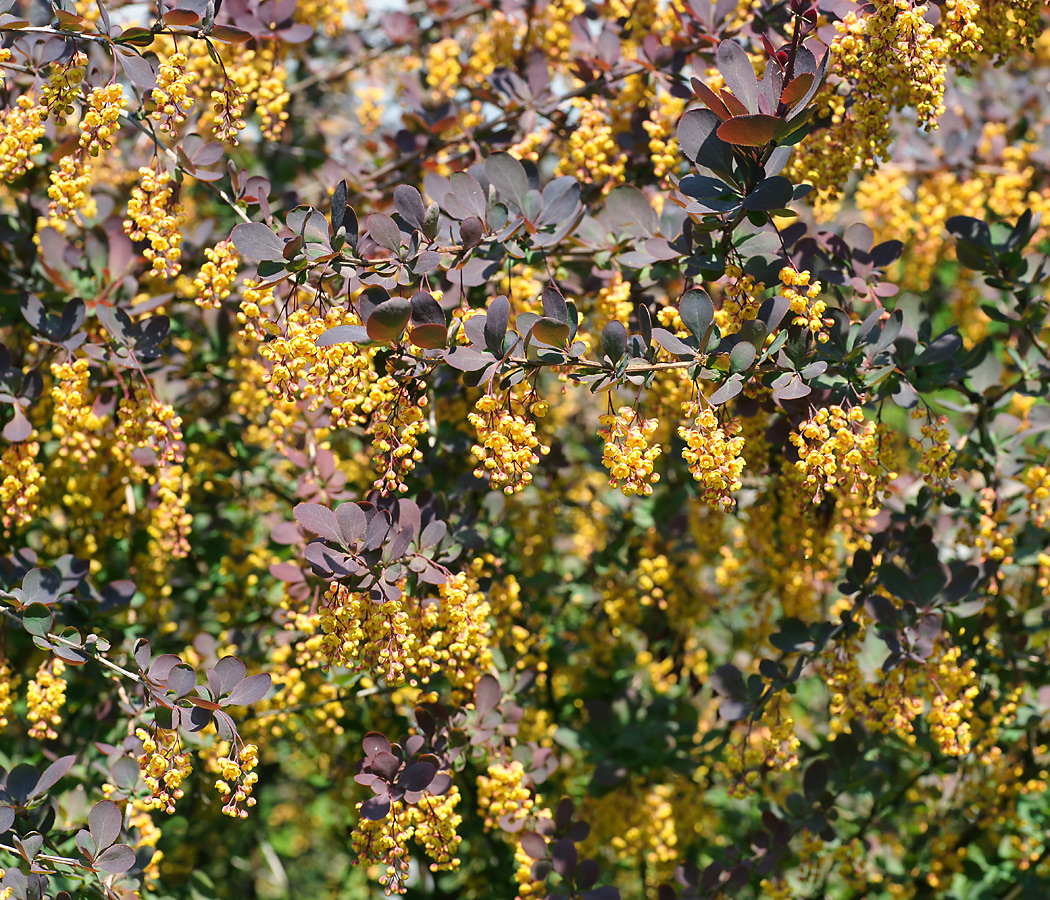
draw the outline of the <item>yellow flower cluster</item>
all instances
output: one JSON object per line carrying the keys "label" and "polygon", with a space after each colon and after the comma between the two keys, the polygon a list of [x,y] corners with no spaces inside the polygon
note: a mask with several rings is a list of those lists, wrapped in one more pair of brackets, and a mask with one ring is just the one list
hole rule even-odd
{"label": "yellow flower cluster", "polygon": [[498,67],[516,58],[519,43],[525,32],[526,27],[523,22],[510,20],[505,13],[498,9],[489,13],[483,28],[479,29],[474,39],[472,51],[467,67],[467,77],[471,82],[481,84],[487,83],[488,77]]}
{"label": "yellow flower cluster", "polygon": [[248,126],[243,117],[248,97],[233,80],[227,79],[221,89],[213,90],[210,95],[213,102],[212,131],[214,138],[218,141],[236,146],[239,142],[238,135]]}
{"label": "yellow flower cluster", "polygon": [[1023,477],[1024,484],[1027,488],[1026,497],[1028,504],[1029,515],[1036,527],[1044,527],[1050,517],[1050,470],[1044,465],[1033,465],[1025,470]]}
{"label": "yellow flower cluster", "polygon": [[253,771],[258,763],[258,749],[255,744],[244,744],[235,758],[231,755],[217,760],[221,776],[215,783],[215,788],[226,801],[222,809],[223,814],[236,818],[247,818],[249,812],[239,804],[243,804],[248,807],[256,806],[256,800],[252,795],[253,786],[258,782],[258,775]]}
{"label": "yellow flower cluster", "polygon": [[[927,421],[921,425],[921,439],[910,439],[910,446],[921,453],[918,469],[926,483],[936,490],[943,490],[955,476],[952,467],[956,460],[956,452],[952,449],[947,417],[943,415],[935,418],[927,416]],[[912,415],[913,419],[923,418],[924,414],[917,409]]]}
{"label": "yellow flower cluster", "polygon": [[1037,0],[1006,0],[1002,2],[980,5],[975,18],[981,30],[981,41],[984,52],[987,56],[1005,60],[1022,53],[1030,53],[1043,33],[1041,5]]}
{"label": "yellow flower cluster", "polygon": [[687,445],[681,453],[694,479],[701,484],[701,496],[710,506],[727,510],[736,504],[733,494],[743,486],[740,477],[746,461],[741,455],[745,440],[739,436],[740,426],[736,421],[729,421],[724,426],[720,425],[713,409],[709,407],[700,410],[698,402],[690,401],[682,405],[682,419],[693,419],[692,424],[679,426],[677,432]]}
{"label": "yellow flower cluster", "polygon": [[69,114],[73,112],[73,101],[80,96],[82,83],[86,74],[88,61],[86,54],[78,49],[67,62],[54,65],[48,81],[41,88],[43,113],[41,119],[53,118],[56,125],[64,125]]}
{"label": "yellow flower cluster", "polygon": [[426,601],[419,604],[412,617],[412,625],[415,632],[415,672],[419,683],[427,684],[433,675],[442,673],[455,689],[472,689],[478,678],[492,667],[490,607],[479,587],[477,576],[483,561],[475,558],[469,571],[455,574],[439,587],[438,602]]}
{"label": "yellow flower cluster", "polygon": [[826,492],[840,489],[845,493],[855,495],[865,504],[874,507],[891,474],[887,471],[880,458],[884,428],[866,419],[862,408],[857,406],[847,410],[837,405],[818,409],[811,418],[800,423],[798,431],[791,433],[790,440],[798,449],[799,460],[795,467],[803,474],[807,491],[812,491],[812,503],[820,503]]}
{"label": "yellow flower cluster", "polygon": [[645,872],[647,886],[651,888],[671,876],[674,864],[679,858],[679,830],[676,824],[673,804],[679,786],[667,783],[647,784],[636,777],[597,799],[588,799],[581,816],[593,825],[588,843],[593,849],[609,847],[619,862],[637,866]]}
{"label": "yellow flower cluster", "polygon": [[383,92],[381,88],[375,85],[369,85],[355,89],[355,95],[358,100],[356,114],[365,135],[371,135],[378,129],[382,122],[384,108],[381,104],[383,97]]}
{"label": "yellow flower cluster", "polygon": [[431,96],[435,103],[451,99],[461,80],[462,66],[459,59],[461,48],[458,42],[451,38],[445,38],[428,45],[426,59],[426,82],[431,91]]}
{"label": "yellow flower cluster", "polygon": [[888,156],[892,136],[890,110],[913,109],[919,126],[933,130],[942,112],[947,60],[953,50],[963,59],[970,55],[975,33],[970,20],[971,6],[957,3],[946,18],[947,36],[939,36],[925,18],[929,5],[908,0],[876,0],[867,16],[851,12],[833,25],[839,33],[830,47],[835,69],[853,88],[847,95],[830,84],[822,91],[819,115],[829,116],[832,127],[805,146],[793,166],[793,174],[816,185],[818,198],[825,199],[839,195],[851,172],[858,167],[873,167]]}
{"label": "yellow flower cluster", "polygon": [[143,251],[143,255],[152,265],[152,271],[157,277],[167,279],[174,278],[181,269],[180,259],[183,236],[181,227],[185,219],[181,206],[174,199],[174,190],[170,173],[161,171],[156,164],[152,167],[140,167],[139,172],[139,183],[132,190],[128,205],[128,217],[124,222],[124,230],[134,241],[145,241],[148,245]]}
{"label": "yellow flower cluster", "polygon": [[625,496],[640,494],[647,496],[652,494],[653,486],[661,476],[653,471],[655,461],[662,451],[660,444],[650,445],[650,441],[659,424],[657,419],[647,419],[637,410],[629,406],[622,406],[615,415],[607,414],[600,417],[598,435],[604,440],[603,464],[610,473],[609,486],[620,489]]}
{"label": "yellow flower cluster", "polygon": [[572,41],[570,24],[575,17],[585,15],[586,7],[584,0],[552,0],[545,6],[543,24],[534,30],[542,42],[544,53],[550,63],[563,62],[569,58]]}
{"label": "yellow flower cluster", "polygon": [[374,463],[379,474],[373,486],[385,494],[393,492],[407,492],[408,488],[403,479],[424,456],[418,448],[419,437],[428,431],[429,426],[424,414],[429,399],[421,381],[401,384],[389,375],[383,375],[370,386],[367,400],[362,406],[363,410],[372,412],[369,430],[373,435],[372,447]]}
{"label": "yellow flower cluster", "polygon": [[[995,490],[989,487],[981,489],[976,497],[978,517],[970,539],[974,548],[985,558],[1006,565],[1012,563],[1015,544],[1012,534],[1012,528],[1007,521],[1008,513],[1008,504],[999,502]],[[997,594],[1004,574],[1000,568],[996,578],[988,585],[989,593]]]}
{"label": "yellow flower cluster", "polygon": [[766,702],[757,726],[750,728],[726,759],[725,768],[731,780],[730,795],[739,799],[746,798],[760,779],[762,773],[768,770],[789,771],[798,765],[797,751],[801,744],[795,730],[795,720],[788,712],[789,696],[786,691],[778,691]]}
{"label": "yellow flower cluster", "polygon": [[218,242],[214,248],[204,248],[207,261],[202,266],[200,271],[193,281],[195,303],[202,309],[220,309],[223,301],[231,294],[231,287],[236,277],[238,265],[238,255],[232,241],[227,239]]}
{"label": "yellow flower cluster", "polygon": [[808,328],[820,343],[827,342],[829,337],[825,329],[824,314],[826,310],[826,305],[823,300],[817,299],[822,287],[820,281],[810,282],[811,274],[807,271],[800,272],[789,266],[785,266],[780,271],[779,276],[782,287],[779,293],[788,300],[795,316],[793,324]]}
{"label": "yellow flower cluster", "polygon": [[378,821],[360,819],[351,836],[357,865],[380,865],[385,867],[378,878],[387,896],[404,893],[409,870],[409,841],[414,839],[431,859],[430,871],[456,870],[461,862],[456,855],[461,839],[457,831],[462,819],[455,809],[461,799],[458,788],[454,786],[443,796],[425,795],[418,805],[408,805],[401,801],[392,802],[388,816]]}
{"label": "yellow flower cluster", "polygon": [[85,154],[95,158],[102,151],[111,148],[111,139],[120,126],[119,121],[120,116],[127,104],[127,99],[121,86],[115,82],[108,85],[94,88],[88,96],[80,126],[79,146]]}
{"label": "yellow flower cluster", "polygon": [[32,724],[28,735],[32,738],[54,740],[59,736],[53,727],[62,723],[61,710],[66,700],[66,680],[62,677],[65,670],[65,664],[61,659],[55,658],[41,664],[35,676],[27,685],[28,720]]}
{"label": "yellow flower cluster", "polygon": [[536,422],[530,417],[541,418],[547,413],[547,402],[538,400],[520,401],[510,392],[501,402],[492,394],[486,393],[475,403],[475,410],[467,418],[477,431],[478,441],[471,450],[480,465],[474,472],[476,478],[488,477],[491,488],[502,489],[507,495],[519,492],[533,481],[533,473],[529,470],[539,462],[539,455],[549,454],[549,447],[541,443],[536,435]]}
{"label": "yellow flower cluster", "polygon": [[15,693],[20,682],[19,676],[13,672],[6,658],[0,657],[0,729],[5,729],[9,723],[8,716],[14,703]]}
{"label": "yellow flower cluster", "polygon": [[92,177],[90,166],[78,153],[72,153],[62,157],[57,168],[51,170],[49,177],[51,183],[48,189],[49,203],[49,216],[51,224],[67,220],[76,212],[87,207],[89,200],[89,189]]}
{"label": "yellow flower cluster", "polygon": [[35,439],[18,443],[8,443],[0,457],[0,521],[7,536],[13,529],[29,524],[35,517],[38,506],[38,498],[44,479],[42,464],[38,460],[40,445]]}
{"label": "yellow flower cluster", "polygon": [[372,392],[373,375],[369,353],[353,343],[342,343],[320,348],[316,340],[327,330],[335,326],[355,323],[356,317],[343,309],[330,309],[323,319],[302,308],[288,315],[284,331],[263,313],[273,308],[272,289],[257,286],[254,282],[245,281],[239,317],[246,337],[259,341],[268,332],[275,338],[259,347],[259,355],[272,366],[262,379],[274,401],[305,401],[311,413],[330,403],[333,426],[363,425],[371,403],[380,404],[386,397],[386,392]]}
{"label": "yellow flower cluster", "polygon": [[182,750],[178,730],[157,728],[152,734],[139,727],[134,734],[142,743],[143,751],[137,758],[143,778],[152,795],[146,802],[148,808],[164,811],[170,815],[175,813],[175,801],[185,796],[181,785],[191,770],[189,753]]}
{"label": "yellow flower cluster", "polygon": [[354,669],[364,668],[373,675],[383,677],[388,684],[401,684],[411,677],[418,664],[414,655],[417,641],[402,601],[370,596],[366,593],[354,592],[334,581],[327,587],[319,613],[323,651],[329,664]]}
{"label": "yellow flower cluster", "polygon": [[157,108],[151,112],[150,117],[160,124],[161,130],[173,136],[177,134],[179,128],[186,119],[188,112],[193,108],[194,100],[189,94],[190,89],[198,78],[198,73],[186,69],[187,57],[180,51],[175,51],[159,65],[157,76],[157,87],[152,90],[152,99]]}
{"label": "yellow flower cluster", "polygon": [[[294,20],[316,27],[320,26],[326,35],[332,38],[344,29],[346,17],[352,12],[350,3],[346,0],[300,0],[294,11]],[[362,4],[358,3],[354,14],[363,18],[368,9]]]}
{"label": "yellow flower cluster", "polygon": [[597,293],[592,314],[596,329],[602,329],[611,321],[619,321],[626,324],[633,311],[633,305],[631,301],[631,284],[623,278],[623,274],[619,269],[615,269],[609,282],[601,287]]}
{"label": "yellow flower cluster", "polygon": [[260,115],[262,135],[269,141],[279,141],[289,117],[286,107],[292,98],[286,88],[287,70],[282,64],[274,63],[268,73],[261,75],[255,96],[256,108]]}
{"label": "yellow flower cluster", "polygon": [[649,138],[650,159],[652,163],[654,176],[660,178],[675,169],[679,162],[680,156],[676,134],[677,124],[681,117],[685,107],[685,100],[662,90],[658,95],[656,103],[647,119],[643,121],[642,125]]}
{"label": "yellow flower cluster", "polygon": [[758,298],[766,288],[762,282],[756,283],[753,277],[744,273],[740,266],[730,263],[726,268],[725,275],[726,281],[722,288],[722,305],[715,313],[715,321],[723,335],[736,334],[746,321],[752,320],[757,316],[760,306]]}
{"label": "yellow flower cluster", "polygon": [[918,667],[899,666],[888,672],[878,669],[872,682],[866,680],[858,661],[870,619],[862,614],[859,618],[860,628],[852,634],[841,637],[828,645],[816,667],[831,691],[829,735],[833,740],[838,734],[851,733],[851,723],[857,719],[869,731],[881,733],[895,733],[908,744],[915,743],[913,720],[921,713],[924,705]]}
{"label": "yellow flower cluster", "polygon": [[0,112],[0,179],[10,182],[33,167],[32,156],[40,152],[43,145],[39,142],[45,131],[43,120],[45,110],[43,106],[34,105],[30,99],[23,95],[17,99],[14,105]]}
{"label": "yellow flower cluster", "polygon": [[981,7],[977,0],[946,0],[942,20],[944,24],[944,35],[952,56],[962,59],[974,59],[982,49],[981,42],[983,35],[983,30],[977,22],[981,15]]}
{"label": "yellow flower cluster", "polygon": [[971,738],[971,727],[968,720],[973,716],[973,702],[980,690],[974,672],[976,664],[973,659],[967,659],[960,667],[959,662],[961,651],[958,646],[948,646],[937,659],[929,659],[930,680],[936,692],[926,717],[932,734],[945,756],[964,756],[970,752]]}
{"label": "yellow flower cluster", "polygon": [[484,775],[480,775],[477,780],[479,814],[485,817],[485,829],[490,830],[500,827],[501,819],[510,824],[521,822],[530,816],[534,806],[528,778],[521,761],[513,760],[508,763],[497,761],[489,764]]}
{"label": "yellow flower cluster", "polygon": [[606,100],[599,96],[588,98],[575,96],[570,103],[578,110],[578,119],[569,134],[557,171],[558,175],[572,175],[582,182],[600,184],[605,193],[623,180],[626,160],[617,143],[609,120],[610,112]]}

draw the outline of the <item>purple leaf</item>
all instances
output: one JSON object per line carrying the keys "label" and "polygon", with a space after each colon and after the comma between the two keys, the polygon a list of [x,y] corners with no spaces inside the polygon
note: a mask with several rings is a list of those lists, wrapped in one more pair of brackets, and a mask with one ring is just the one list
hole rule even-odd
{"label": "purple leaf", "polygon": [[102,800],[94,805],[89,814],[89,831],[99,849],[109,847],[119,836],[123,820],[123,816],[117,804],[110,800]]}
{"label": "purple leaf", "polygon": [[181,663],[172,667],[167,677],[166,682],[168,689],[173,690],[178,697],[184,696],[190,692],[196,684],[196,673],[193,668],[186,664]]}
{"label": "purple leaf", "polygon": [[370,821],[380,821],[386,818],[390,810],[391,802],[389,796],[375,796],[367,800],[362,804],[360,812],[363,818]]}
{"label": "purple leaf", "polygon": [[521,835],[520,843],[523,850],[530,857],[537,860],[544,859],[547,855],[547,843],[544,837],[535,832],[527,832]]}
{"label": "purple leaf", "polygon": [[107,872],[114,874],[122,873],[134,867],[136,857],[131,847],[126,844],[117,844],[110,847],[98,856],[94,862],[95,867]]}
{"label": "purple leaf", "polygon": [[26,440],[33,433],[33,428],[32,424],[24,414],[20,406],[17,403],[13,405],[13,418],[4,426],[3,435],[5,439],[13,443],[17,443]]}
{"label": "purple leaf", "polygon": [[741,146],[763,147],[775,138],[778,128],[783,120],[773,116],[755,114],[746,116],[737,116],[722,123],[717,129],[717,134],[720,139],[730,144]]}
{"label": "purple leaf", "polygon": [[[76,761],[76,755],[67,755],[56,760],[43,772],[29,796],[31,799],[44,793],[57,783],[68,771]],[[0,827],[0,832],[6,829]]]}
{"label": "purple leaf", "polygon": [[305,529],[325,539],[341,545],[344,543],[342,534],[337,516],[329,509],[319,504],[313,503],[302,503],[294,507],[293,514],[299,524]]}
{"label": "purple leaf", "polygon": [[324,331],[317,339],[315,344],[319,347],[326,347],[344,343],[355,343],[368,341],[369,337],[366,328],[360,325],[339,325]]}
{"label": "purple leaf", "polygon": [[219,679],[218,694],[224,694],[231,690],[245,678],[246,670],[245,664],[235,656],[225,656],[216,663],[214,670]]}
{"label": "purple leaf", "polygon": [[401,245],[401,232],[393,219],[386,215],[379,213],[374,213],[367,218],[366,225],[369,236],[380,246],[397,255]]}
{"label": "purple leaf", "polygon": [[378,305],[369,316],[366,325],[367,334],[373,340],[379,342],[397,341],[404,331],[411,314],[411,303],[409,299],[400,297],[394,297]]}
{"label": "purple leaf", "polygon": [[249,705],[263,699],[269,691],[271,684],[271,676],[267,673],[260,673],[244,679],[232,690],[227,700],[228,705]]}
{"label": "purple leaf", "polygon": [[398,780],[398,784],[407,791],[423,791],[428,788],[437,773],[437,767],[430,762],[420,761],[408,765]]}
{"label": "purple leaf", "polygon": [[502,697],[502,690],[496,678],[491,675],[485,674],[479,680],[475,689],[475,709],[479,718],[483,717],[497,707]]}
{"label": "purple leaf", "polygon": [[365,535],[367,527],[367,520],[360,506],[352,502],[346,502],[336,508],[335,514],[342,538],[341,543],[351,546],[359,542]]}
{"label": "purple leaf", "polygon": [[758,81],[752,64],[747,54],[739,44],[732,40],[723,40],[718,46],[716,54],[717,64],[727,86],[736,98],[740,100],[751,113],[758,112]]}
{"label": "purple leaf", "polygon": [[234,227],[231,234],[231,238],[240,255],[248,260],[257,261],[283,260],[284,241],[277,237],[269,227],[262,223],[241,223]]}

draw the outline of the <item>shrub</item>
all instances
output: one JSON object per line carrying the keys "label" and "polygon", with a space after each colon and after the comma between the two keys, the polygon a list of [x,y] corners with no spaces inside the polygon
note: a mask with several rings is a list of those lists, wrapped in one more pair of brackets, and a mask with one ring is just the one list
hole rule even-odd
{"label": "shrub", "polygon": [[170,4],[2,0],[0,65],[0,525],[0,628],[0,898],[378,896],[657,898],[1037,897],[1050,879],[1046,833],[1050,472],[1046,447],[1050,293],[1040,212],[1048,205],[1045,10],[1028,3],[760,3],[555,0],[461,6],[429,0],[396,10],[352,0],[178,0]]}

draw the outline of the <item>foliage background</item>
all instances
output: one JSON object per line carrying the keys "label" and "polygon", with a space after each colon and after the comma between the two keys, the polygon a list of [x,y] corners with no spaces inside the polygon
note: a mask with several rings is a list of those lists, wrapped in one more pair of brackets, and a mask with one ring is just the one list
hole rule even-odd
{"label": "foliage background", "polygon": [[114,3],[0,3],[0,515],[4,528],[0,635],[0,896],[180,897],[510,897],[1012,898],[1044,896],[1050,877],[1047,836],[1047,375],[1047,66],[1046,8],[1030,2],[594,2],[408,3],[399,9],[341,0]]}

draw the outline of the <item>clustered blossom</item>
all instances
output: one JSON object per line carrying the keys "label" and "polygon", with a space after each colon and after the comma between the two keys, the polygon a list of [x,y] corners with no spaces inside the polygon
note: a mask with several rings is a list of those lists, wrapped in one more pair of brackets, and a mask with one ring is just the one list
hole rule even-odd
{"label": "clustered blossom", "polygon": [[723,335],[733,334],[739,331],[743,324],[757,316],[760,306],[758,299],[765,289],[765,285],[760,282],[756,283],[753,276],[744,273],[739,265],[728,264],[725,271],[726,282],[722,289],[723,298],[721,306],[715,313],[715,321]]}
{"label": "clustered blossom", "polygon": [[812,503],[820,503],[826,492],[839,489],[848,494],[857,494],[868,506],[873,506],[890,475],[881,460],[882,428],[866,418],[859,405],[847,410],[839,405],[819,409],[790,435],[790,440],[798,449],[799,460],[795,466],[803,474],[807,488],[812,491]]}
{"label": "clustered blossom", "polygon": [[488,477],[491,488],[502,489],[507,495],[520,492],[534,480],[531,468],[539,462],[539,456],[549,454],[549,447],[541,443],[536,434],[535,418],[542,418],[547,412],[547,402],[536,400],[526,402],[516,401],[510,393],[502,400],[487,392],[475,403],[475,410],[467,418],[477,431],[478,441],[471,450],[480,464],[474,473],[477,478]]}
{"label": "clustered blossom", "polygon": [[32,738],[54,740],[58,738],[58,734],[53,727],[62,723],[61,711],[66,699],[66,680],[62,677],[65,670],[65,664],[61,659],[55,658],[41,663],[35,676],[27,685],[28,720],[32,724],[28,735]]}
{"label": "clustered blossom", "polygon": [[49,217],[52,224],[67,220],[75,213],[86,208],[90,201],[90,188],[92,177],[89,163],[78,153],[71,153],[61,158],[57,167],[52,169],[49,174],[50,185],[48,189],[49,202]]}
{"label": "clustered blossom", "polygon": [[424,413],[429,401],[423,384],[400,384],[392,377],[385,375],[372,383],[363,410],[372,412],[369,430],[373,435],[372,448],[379,475],[373,486],[384,493],[405,492],[409,489],[403,479],[424,456],[418,448],[419,438],[428,431],[429,426]]}
{"label": "clustered blossom", "polygon": [[227,239],[218,242],[214,248],[204,248],[207,261],[202,266],[200,271],[193,281],[195,291],[194,302],[202,309],[220,309],[223,301],[230,296],[232,286],[236,277],[239,257],[232,241]]}
{"label": "clustered blossom", "polygon": [[[952,449],[947,417],[942,415],[935,418],[928,417],[921,427],[921,439],[910,439],[910,446],[921,453],[918,469],[926,483],[936,489],[941,490],[956,476],[952,469],[956,460],[956,452]],[[917,410],[912,414],[914,419],[923,418],[923,413]]]}
{"label": "clustered blossom", "polygon": [[5,729],[9,723],[8,715],[11,711],[15,697],[15,692],[20,682],[19,676],[13,672],[7,659],[0,656],[0,729]]}
{"label": "clustered blossom", "polygon": [[570,102],[579,112],[579,119],[569,133],[566,150],[558,169],[558,174],[572,174],[582,182],[600,185],[605,192],[623,180],[626,160],[614,138],[607,101],[600,97],[587,98],[577,97]]}
{"label": "clustered blossom", "polygon": [[214,105],[214,113],[212,117],[212,133],[217,141],[235,146],[239,143],[237,135],[248,126],[243,117],[248,97],[233,81],[227,79],[221,90],[213,90],[210,95]]}
{"label": "clustered blossom", "polygon": [[[352,343],[340,343],[325,347],[318,346],[317,340],[327,329],[358,321],[349,311],[333,308],[322,317],[304,309],[295,310],[287,316],[284,329],[272,319],[274,300],[272,290],[250,280],[245,282],[239,318],[246,341],[262,341],[267,334],[274,338],[259,346],[258,353],[271,367],[261,376],[266,390],[275,402],[288,404],[304,400],[307,410],[313,412],[329,405],[332,425],[340,426],[364,424],[369,413],[388,398],[386,391],[372,389],[377,377],[372,369],[370,352]],[[283,435],[283,423],[273,422],[279,436]]]}
{"label": "clustered blossom", "polygon": [[217,760],[221,776],[215,783],[215,788],[226,801],[222,809],[223,813],[234,818],[247,818],[248,810],[241,807],[242,802],[247,808],[256,805],[256,800],[252,795],[253,786],[258,782],[258,775],[253,771],[258,763],[258,747],[253,744],[244,744],[236,756],[231,755]]}
{"label": "clustered blossom", "polygon": [[669,93],[661,91],[648,118],[641,123],[649,138],[649,149],[654,175],[659,178],[674,170],[678,164],[680,155],[676,134],[677,124],[684,110],[685,104],[684,100]]}
{"label": "clustered blossom", "polygon": [[162,131],[175,135],[194,105],[194,100],[189,94],[189,90],[198,78],[197,72],[187,71],[187,56],[180,51],[176,51],[159,65],[157,76],[157,87],[153,89],[151,97],[157,108],[151,112],[150,117],[159,124]]}
{"label": "clustered blossom", "polygon": [[136,736],[142,743],[142,752],[137,759],[143,778],[152,795],[147,801],[150,808],[164,811],[170,815],[175,812],[175,802],[185,796],[181,785],[191,771],[190,754],[182,749],[178,731],[158,728],[152,734],[140,728],[135,731]]}
{"label": "clustered blossom", "polygon": [[759,780],[763,772],[768,770],[789,771],[798,765],[797,749],[802,745],[795,731],[795,721],[788,711],[790,695],[783,691],[778,691],[769,698],[763,706],[758,725],[744,736],[734,751],[727,756],[726,768],[732,782],[729,794],[739,799],[746,798]]}
{"label": "clustered blossom", "polygon": [[485,817],[485,828],[490,830],[508,825],[512,826],[527,819],[532,813],[534,802],[525,769],[521,761],[513,760],[507,763],[497,761],[489,764],[484,775],[480,775],[477,779],[479,812]]}
{"label": "clustered blossom", "polygon": [[492,630],[488,620],[490,607],[479,587],[476,575],[480,568],[481,560],[474,560],[469,571],[454,574],[438,587],[438,599],[420,602],[410,617],[414,635],[415,676],[419,683],[428,684],[434,675],[442,674],[455,689],[469,689],[494,664],[491,646]]}
{"label": "clustered blossom", "polygon": [[387,896],[404,893],[409,872],[410,849],[409,842],[413,840],[420,845],[431,861],[429,868],[432,872],[457,870],[461,862],[456,854],[462,840],[457,830],[463,818],[455,811],[460,799],[458,788],[454,785],[442,796],[426,794],[416,806],[399,801],[393,801],[386,817],[377,821],[360,818],[350,838],[356,855],[355,864],[384,866],[379,880]]}
{"label": "clustered blossom", "polygon": [[1050,470],[1044,465],[1033,465],[1024,472],[1023,479],[1024,483],[1027,488],[1026,497],[1028,501],[1028,510],[1034,524],[1038,527],[1043,527],[1050,518]]}
{"label": "clustered blossom", "polygon": [[610,486],[620,489],[625,496],[640,494],[647,496],[652,494],[652,485],[658,481],[660,476],[653,471],[655,461],[663,449],[658,445],[650,446],[650,441],[659,424],[657,419],[647,419],[632,407],[624,406],[615,414],[602,415],[599,420],[602,427],[597,432],[604,442],[603,464],[610,473]]}
{"label": "clustered blossom", "polygon": [[27,97],[23,95],[18,98],[12,106],[0,111],[0,179],[10,182],[33,167],[32,157],[42,150],[41,138],[45,132],[44,118],[45,108],[35,104]]}
{"label": "clustered blossom", "polygon": [[791,311],[795,314],[793,324],[808,328],[816,337],[819,342],[826,342],[829,338],[825,328],[824,314],[826,310],[826,305],[823,300],[817,299],[821,290],[821,283],[817,281],[811,283],[809,271],[798,271],[788,265],[780,270],[779,276],[782,286],[780,293],[790,302]]}
{"label": "clustered blossom", "polygon": [[746,462],[741,455],[745,441],[739,436],[740,426],[735,420],[720,425],[714,410],[709,407],[700,410],[698,402],[691,401],[682,405],[682,418],[694,420],[688,425],[679,426],[678,433],[687,445],[681,453],[694,479],[701,485],[701,496],[707,503],[716,508],[729,509],[737,503],[732,494],[742,487],[740,477]]}
{"label": "clustered blossom", "polygon": [[88,96],[80,126],[81,134],[79,140],[79,145],[83,153],[92,157],[97,157],[101,151],[110,149],[112,137],[120,126],[119,119],[128,102],[121,85],[115,83],[94,88]]}
{"label": "clustered blossom", "polygon": [[428,48],[426,62],[426,81],[431,90],[431,95],[436,102],[450,99],[461,81],[462,67],[459,58],[461,49],[459,43],[451,38],[446,38],[431,44]]}
{"label": "clustered blossom", "polygon": [[961,651],[958,646],[951,646],[944,649],[938,658],[929,660],[931,684],[935,686],[936,693],[926,716],[932,735],[945,755],[960,757],[969,753],[971,744],[971,727],[968,720],[973,714],[974,700],[981,691],[974,674],[976,663],[972,658],[960,664]]}
{"label": "clustered blossom", "polygon": [[334,581],[327,588],[320,611],[320,626],[323,633],[322,647],[329,664],[354,669],[365,668],[370,672],[381,676],[390,684],[402,684],[417,665],[414,654],[416,642],[402,599],[391,599],[381,596],[377,588],[373,594],[352,591]]}
{"label": "clustered blossom", "polygon": [[155,166],[139,168],[139,183],[132,191],[128,206],[128,217],[124,222],[124,230],[134,241],[145,241],[148,245],[143,251],[143,255],[152,265],[153,274],[161,278],[173,278],[181,269],[180,259],[181,255],[183,214],[181,207],[174,199],[174,191],[170,174]]}
{"label": "clustered blossom", "polygon": [[43,119],[53,119],[56,125],[64,125],[68,116],[73,112],[73,102],[81,95],[81,86],[86,74],[88,61],[86,54],[78,50],[72,56],[67,63],[55,65],[46,83],[41,86],[40,92],[43,98]]}
{"label": "clustered blossom", "polygon": [[35,518],[40,490],[44,482],[43,467],[39,461],[40,445],[35,439],[16,443],[9,443],[0,455],[0,520],[5,534],[9,534],[13,529],[29,524]]}

